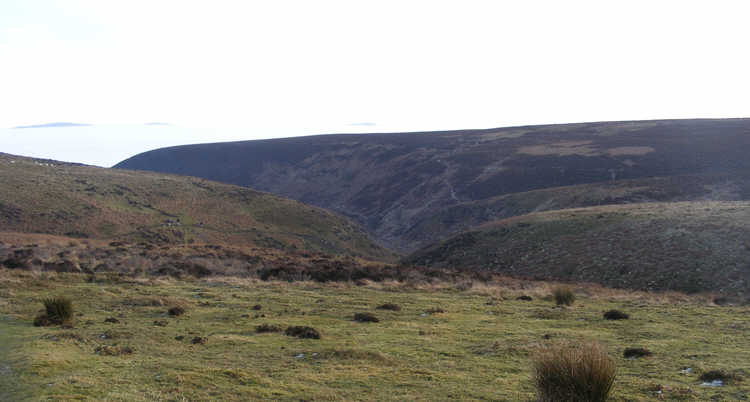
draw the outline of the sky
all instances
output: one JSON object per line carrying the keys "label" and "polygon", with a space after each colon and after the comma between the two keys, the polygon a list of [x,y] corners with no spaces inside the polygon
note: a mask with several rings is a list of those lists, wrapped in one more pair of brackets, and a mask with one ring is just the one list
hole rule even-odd
{"label": "sky", "polygon": [[[591,121],[750,116],[750,53],[748,49],[750,4],[744,1],[531,1],[388,1],[317,1],[64,0],[1,0],[0,5],[0,152],[110,166],[136,153],[167,145],[347,132],[423,131]],[[12,129],[54,122],[86,123],[92,126]]]}

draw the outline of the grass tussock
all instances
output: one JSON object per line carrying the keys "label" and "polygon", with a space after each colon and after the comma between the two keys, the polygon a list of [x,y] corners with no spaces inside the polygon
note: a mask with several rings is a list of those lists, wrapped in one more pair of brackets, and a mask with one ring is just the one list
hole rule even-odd
{"label": "grass tussock", "polygon": [[384,310],[399,311],[401,310],[401,308],[398,304],[390,303],[384,303],[384,304],[377,306],[376,309]]}
{"label": "grass tussock", "polygon": [[363,313],[355,313],[354,316],[354,320],[358,322],[379,322],[379,320],[374,314],[366,312],[361,312]]}
{"label": "grass tussock", "polygon": [[280,332],[283,330],[281,326],[277,325],[269,324],[262,324],[255,327],[255,332],[258,333],[265,333]]}
{"label": "grass tussock", "polygon": [[623,353],[623,357],[626,358],[639,358],[652,356],[653,353],[647,349],[643,348],[626,348]]}
{"label": "grass tussock", "polygon": [[613,386],[616,374],[616,366],[614,360],[608,356],[605,349],[599,344],[595,342],[587,342],[578,344],[559,344],[546,347],[540,350],[534,358],[533,380],[537,391],[538,401],[543,402],[564,401],[591,402],[606,401]]}
{"label": "grass tussock", "polygon": [[733,383],[740,382],[742,378],[740,376],[721,370],[710,370],[702,374],[699,379],[705,382],[711,382],[717,380],[721,381],[725,383]]}
{"label": "grass tussock", "polygon": [[623,312],[618,310],[609,310],[603,314],[603,318],[607,320],[620,320],[629,319],[629,314]]}
{"label": "grass tussock", "polygon": [[63,297],[53,297],[42,300],[46,312],[35,318],[34,323],[35,326],[46,326],[57,325],[70,326],[73,318],[73,311],[72,302],[70,299]]}
{"label": "grass tussock", "polygon": [[303,326],[290,326],[285,330],[285,335],[305,339],[320,339],[321,337],[320,333],[315,329],[311,327]]}
{"label": "grass tussock", "polygon": [[95,348],[95,353],[104,356],[116,356],[134,354],[134,349],[128,346],[121,347],[121,346],[114,345],[116,346],[102,345]]}
{"label": "grass tussock", "polygon": [[568,306],[572,305],[575,301],[576,297],[572,289],[568,287],[564,286],[560,286],[553,289],[553,297],[557,306]]}
{"label": "grass tussock", "polygon": [[168,314],[171,316],[179,316],[184,314],[186,310],[182,307],[180,306],[177,306],[173,307],[168,310]]}

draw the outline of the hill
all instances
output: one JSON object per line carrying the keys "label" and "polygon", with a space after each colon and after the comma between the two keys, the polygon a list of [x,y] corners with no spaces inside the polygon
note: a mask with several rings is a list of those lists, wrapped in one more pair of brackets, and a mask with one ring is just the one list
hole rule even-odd
{"label": "hill", "polygon": [[[707,119],[587,123],[439,132],[313,136],[281,139],[179,146],[145,152],[119,163],[118,168],[147,170],[188,175],[255,188],[336,211],[362,224],[377,241],[393,250],[409,252],[479,223],[522,213],[558,208],[640,201],[711,200],[733,200],[750,199],[750,160],[746,156],[750,147],[750,119]],[[628,193],[624,196],[606,194],[613,186]],[[600,194],[596,200],[585,195],[591,191]],[[671,186],[665,192],[659,188],[665,183]],[[561,189],[586,184],[596,186]],[[571,190],[584,197],[570,197]]]}
{"label": "hill", "polygon": [[5,232],[43,233],[82,238],[93,238],[157,244],[202,244],[211,243],[269,248],[288,251],[333,253],[375,259],[387,259],[392,254],[372,243],[357,225],[328,211],[251,189],[194,178],[164,174],[101,168],[0,154],[0,226]]}
{"label": "hill", "polygon": [[738,295],[750,295],[750,241],[750,203],[744,202],[693,202],[651,203],[603,206],[534,213],[493,222],[416,252],[405,259],[406,263],[435,267],[450,266],[483,270],[521,277],[542,278],[581,282],[595,282],[614,287],[648,290],[674,290],[690,292],[710,291]]}

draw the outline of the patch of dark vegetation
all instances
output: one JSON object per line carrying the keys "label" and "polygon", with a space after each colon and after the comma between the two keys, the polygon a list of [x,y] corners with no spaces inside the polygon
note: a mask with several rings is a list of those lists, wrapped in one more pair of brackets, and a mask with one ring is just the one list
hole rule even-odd
{"label": "patch of dark vegetation", "polygon": [[530,296],[526,295],[523,295],[516,297],[516,300],[525,301],[531,301],[534,299]]}
{"label": "patch of dark vegetation", "polygon": [[34,249],[18,249],[13,251],[13,253],[3,261],[3,265],[7,268],[12,269],[31,269],[31,261],[33,257],[34,253]]}
{"label": "patch of dark vegetation", "polygon": [[553,289],[553,297],[556,303],[556,305],[561,306],[563,305],[568,306],[572,305],[575,301],[576,297],[573,291],[568,287],[560,286]]}
{"label": "patch of dark vegetation", "polygon": [[280,332],[284,329],[282,327],[278,325],[266,324],[262,324],[255,327],[256,334],[257,333],[265,333],[276,332]]}
{"label": "patch of dark vegetation", "polygon": [[639,358],[652,356],[653,353],[647,349],[643,348],[626,348],[623,353],[623,357],[628,358]]}
{"label": "patch of dark vegetation", "polygon": [[171,316],[179,316],[184,314],[185,313],[185,309],[183,307],[179,306],[174,306],[176,307],[173,307],[168,310],[168,314]]}
{"label": "patch of dark vegetation", "polygon": [[104,320],[105,323],[120,323],[120,322],[117,318],[113,317],[109,317]]}
{"label": "patch of dark vegetation", "polygon": [[156,320],[152,323],[156,326],[166,326],[168,325],[168,321],[164,320]]}
{"label": "patch of dark vegetation", "polygon": [[717,380],[727,383],[739,382],[743,379],[738,375],[734,374],[721,370],[711,370],[702,374],[699,378],[702,381],[707,382],[711,382]]}
{"label": "patch of dark vegetation", "polygon": [[34,326],[45,326],[60,325],[69,327],[72,326],[73,312],[72,302],[70,299],[63,297],[54,297],[52,298],[44,299],[43,302],[45,309],[45,313],[38,315],[34,320]]}
{"label": "patch of dark vegetation", "polygon": [[609,357],[603,347],[596,343],[584,343],[582,344],[564,344],[548,346],[540,350],[534,358],[533,380],[537,391],[537,401],[544,402],[565,401],[605,402],[613,386],[616,374],[616,368],[614,360]]}
{"label": "patch of dark vegetation", "polygon": [[379,320],[374,314],[366,312],[362,312],[360,313],[355,313],[354,316],[354,320],[360,322],[379,322]]}
{"label": "patch of dark vegetation", "polygon": [[259,304],[257,304],[252,307],[252,310],[254,310],[258,311],[262,309],[262,306]]}
{"label": "patch of dark vegetation", "polygon": [[435,307],[436,308],[431,308],[425,311],[426,314],[431,315],[441,313],[445,313],[445,310],[441,308]]}
{"label": "patch of dark vegetation", "polygon": [[618,310],[609,310],[603,314],[603,318],[607,320],[620,320],[629,319],[629,314],[623,312]]}
{"label": "patch of dark vegetation", "polygon": [[377,309],[384,310],[399,311],[402,309],[401,308],[398,304],[390,303],[386,303],[376,307]]}
{"label": "patch of dark vegetation", "polygon": [[738,304],[737,300],[732,298],[726,297],[720,296],[722,297],[717,297],[713,299],[713,303],[719,306],[736,305]]}
{"label": "patch of dark vegetation", "polygon": [[367,281],[380,282],[387,280],[395,280],[400,282],[423,283],[431,283],[435,281],[447,281],[455,283],[481,282],[486,283],[494,278],[491,273],[474,270],[467,270],[448,268],[431,268],[408,265],[393,265],[371,266],[364,267],[353,260],[335,260],[327,258],[316,258],[310,260],[308,264],[280,264],[258,270],[257,274],[262,281],[279,280],[291,282],[306,280],[312,280],[318,282],[353,282],[359,286],[365,286]]}
{"label": "patch of dark vegetation", "polygon": [[320,333],[315,329],[311,327],[303,326],[290,326],[285,330],[285,335],[290,336],[296,337],[304,339],[320,339],[321,337]]}
{"label": "patch of dark vegetation", "polygon": [[121,347],[121,346],[114,345],[116,346],[102,345],[95,348],[95,353],[100,355],[107,356],[116,356],[134,354],[134,349],[128,346]]}
{"label": "patch of dark vegetation", "polygon": [[205,337],[195,336],[191,341],[192,344],[206,344],[207,342],[207,337]]}
{"label": "patch of dark vegetation", "polygon": [[180,341],[184,340],[185,336],[181,335],[175,336],[174,340]]}

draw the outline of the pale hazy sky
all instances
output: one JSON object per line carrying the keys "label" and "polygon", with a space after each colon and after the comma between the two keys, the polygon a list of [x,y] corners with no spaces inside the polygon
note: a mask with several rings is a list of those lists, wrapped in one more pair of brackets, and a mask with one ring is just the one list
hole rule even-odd
{"label": "pale hazy sky", "polygon": [[[407,1],[317,1],[1,0],[0,5],[0,128],[56,122],[91,123],[97,128],[0,129],[0,153],[29,148],[39,156],[107,165],[120,161],[122,155],[173,144],[339,132],[401,131],[493,127],[526,124],[635,119],[750,116],[750,54],[748,50],[750,5],[745,1]],[[50,137],[88,146],[88,153],[64,154]],[[172,126],[144,126],[149,122],[169,122]]]}

